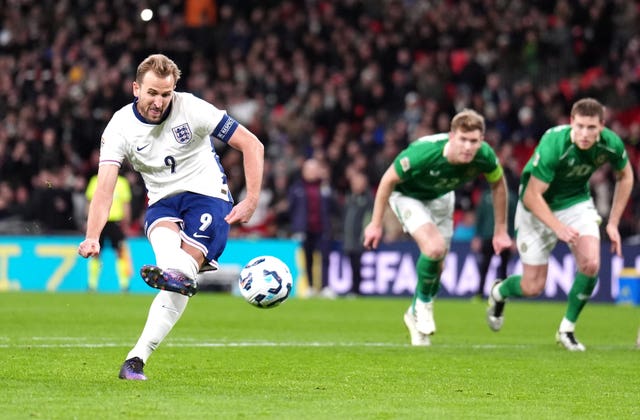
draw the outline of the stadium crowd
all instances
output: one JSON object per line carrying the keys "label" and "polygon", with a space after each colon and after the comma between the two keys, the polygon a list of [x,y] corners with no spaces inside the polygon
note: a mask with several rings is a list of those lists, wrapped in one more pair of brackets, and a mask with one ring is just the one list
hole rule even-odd
{"label": "stadium crowd", "polygon": [[[145,3],[155,13],[150,21],[141,20],[139,3],[132,0],[6,0],[0,11],[0,230],[5,233],[80,232],[84,229],[86,181],[96,172],[101,133],[113,112],[132,101],[131,85],[138,62],[151,53],[161,52],[173,58],[184,72],[176,90],[188,90],[224,109],[264,141],[267,158],[262,202],[251,223],[235,228],[236,235],[288,236],[290,219],[289,192],[306,160],[315,159],[323,166],[319,180],[330,193],[334,209],[333,238],[340,239],[343,205],[353,173],[364,173],[373,189],[390,162],[411,140],[426,134],[447,131],[451,116],[467,106],[484,114],[487,125],[486,140],[496,148],[515,188],[520,171],[545,128],[568,121],[569,107],[578,97],[592,96],[607,106],[607,124],[625,140],[634,170],[639,171],[640,155],[640,5],[623,0],[496,1],[396,0],[277,1],[151,0]],[[240,154],[216,143],[235,198],[243,194]],[[124,169],[132,185],[133,220],[128,233],[140,234],[146,194],[137,173]],[[593,189],[600,212],[607,215],[614,181],[607,168],[594,176]],[[640,234],[640,190],[636,190],[619,229],[627,240]],[[485,188],[477,182],[458,192],[457,205],[461,227]],[[402,234],[390,224],[388,241]]]}

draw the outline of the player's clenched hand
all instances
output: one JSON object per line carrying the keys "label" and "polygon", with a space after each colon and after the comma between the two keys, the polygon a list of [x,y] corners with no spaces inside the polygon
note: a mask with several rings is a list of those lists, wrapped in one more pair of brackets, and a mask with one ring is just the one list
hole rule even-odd
{"label": "player's clenched hand", "polygon": [[86,258],[99,255],[100,249],[99,241],[94,239],[85,239],[79,246],[78,251],[79,255]]}
{"label": "player's clenched hand", "polygon": [[364,239],[363,244],[366,249],[373,249],[377,248],[382,237],[383,230],[381,226],[375,226],[377,225],[368,224],[364,231]]}
{"label": "player's clenched hand", "polygon": [[567,225],[563,225],[555,231],[556,236],[562,241],[563,241],[570,245],[575,245],[579,237],[579,232],[575,229]]}
{"label": "player's clenched hand", "polygon": [[498,255],[503,251],[511,247],[512,241],[508,234],[506,232],[504,233],[497,234],[493,236],[492,243],[494,250],[495,254]]}
{"label": "player's clenched hand", "polygon": [[230,224],[239,223],[245,223],[249,221],[253,214],[257,205],[247,200],[241,200],[237,205],[233,207],[230,213],[225,217],[225,221]]}
{"label": "player's clenched hand", "polygon": [[618,228],[614,225],[610,224],[606,224],[606,231],[610,239],[611,243],[611,251],[617,255],[621,257],[622,255],[621,244],[621,240]]}

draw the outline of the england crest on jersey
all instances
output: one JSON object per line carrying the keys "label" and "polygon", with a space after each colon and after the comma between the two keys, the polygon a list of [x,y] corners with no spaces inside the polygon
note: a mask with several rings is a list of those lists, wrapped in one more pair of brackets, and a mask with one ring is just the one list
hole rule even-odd
{"label": "england crest on jersey", "polygon": [[179,144],[186,144],[190,142],[192,138],[192,132],[187,122],[183,124],[172,128],[172,130],[174,137]]}

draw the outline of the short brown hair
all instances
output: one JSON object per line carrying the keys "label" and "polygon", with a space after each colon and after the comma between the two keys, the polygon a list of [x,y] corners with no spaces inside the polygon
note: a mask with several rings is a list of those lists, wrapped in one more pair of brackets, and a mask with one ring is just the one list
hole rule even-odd
{"label": "short brown hair", "polygon": [[460,130],[466,132],[477,130],[484,134],[485,130],[485,124],[484,117],[477,112],[471,109],[464,109],[457,114],[452,118],[450,131],[453,132]]}
{"label": "short brown hair", "polygon": [[604,121],[604,106],[599,102],[595,99],[591,98],[584,98],[575,102],[572,107],[570,116],[573,118],[577,115],[586,116],[591,116],[589,117],[597,116],[600,121]]}
{"label": "short brown hair", "polygon": [[161,77],[173,76],[174,80],[174,84],[176,84],[180,78],[181,72],[177,65],[173,61],[163,54],[154,54],[149,56],[139,64],[136,74],[136,82],[140,84],[145,74],[150,71]]}

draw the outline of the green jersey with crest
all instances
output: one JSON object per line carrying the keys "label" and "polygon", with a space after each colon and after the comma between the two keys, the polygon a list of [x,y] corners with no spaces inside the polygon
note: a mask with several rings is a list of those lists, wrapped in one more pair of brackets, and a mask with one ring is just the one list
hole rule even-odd
{"label": "green jersey with crest", "polygon": [[449,137],[448,133],[441,133],[422,137],[413,142],[396,157],[394,164],[396,172],[402,181],[396,185],[395,190],[407,196],[421,200],[429,200],[437,198],[464,185],[468,181],[475,178],[482,173],[490,183],[496,182],[503,174],[502,168],[493,149],[486,142],[482,143],[475,157],[470,163],[462,164],[451,164],[444,155],[444,149]]}
{"label": "green jersey with crest", "polygon": [[581,150],[572,141],[570,137],[571,127],[567,125],[559,125],[546,131],[524,169],[521,176],[520,200],[523,196],[530,177],[533,176],[550,185],[543,196],[551,210],[560,210],[590,199],[589,179],[596,170],[606,163],[610,163],[615,172],[624,168],[628,160],[624,145],[619,136],[607,128],[602,131],[599,138],[589,150]]}

